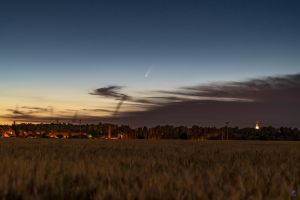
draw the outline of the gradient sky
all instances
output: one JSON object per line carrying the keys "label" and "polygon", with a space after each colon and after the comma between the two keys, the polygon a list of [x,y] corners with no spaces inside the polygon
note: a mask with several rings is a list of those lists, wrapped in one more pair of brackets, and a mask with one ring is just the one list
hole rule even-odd
{"label": "gradient sky", "polygon": [[[161,90],[168,91],[190,86],[230,81],[245,81],[249,79],[300,73],[300,11],[300,2],[288,0],[230,0],[226,1],[222,0],[169,0],[129,1],[65,0],[18,0],[2,0],[0,4],[0,112],[2,123],[11,123],[14,110],[30,113],[34,110],[25,107],[49,108],[47,112],[34,113],[43,116],[70,116],[76,115],[95,116],[108,116],[112,113],[104,111],[91,112],[88,110],[97,109],[114,110],[118,100],[89,94],[96,89],[112,85],[124,86],[122,91],[131,96],[147,96],[152,91]],[[121,112],[141,110],[128,102],[122,107]]]}

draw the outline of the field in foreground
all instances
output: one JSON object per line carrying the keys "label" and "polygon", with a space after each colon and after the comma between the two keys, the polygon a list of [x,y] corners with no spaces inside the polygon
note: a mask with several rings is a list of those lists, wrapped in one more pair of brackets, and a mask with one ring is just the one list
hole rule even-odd
{"label": "field in foreground", "polygon": [[215,199],[290,199],[290,194],[293,188],[299,188],[300,178],[300,142],[226,141],[207,141],[203,142],[189,141],[156,141],[136,140],[118,141],[96,140],[61,140],[39,139],[0,139],[0,199],[7,199]]}

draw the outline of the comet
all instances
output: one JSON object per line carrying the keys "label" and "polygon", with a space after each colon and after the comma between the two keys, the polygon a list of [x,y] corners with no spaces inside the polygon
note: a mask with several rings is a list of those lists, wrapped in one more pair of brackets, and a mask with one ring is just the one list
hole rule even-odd
{"label": "comet", "polygon": [[152,67],[149,67],[145,74],[145,79],[146,77],[147,79],[150,74],[152,70]]}

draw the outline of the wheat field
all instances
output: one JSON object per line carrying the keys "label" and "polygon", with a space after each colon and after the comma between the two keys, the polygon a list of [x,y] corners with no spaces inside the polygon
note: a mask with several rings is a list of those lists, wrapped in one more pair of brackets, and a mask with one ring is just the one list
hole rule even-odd
{"label": "wheat field", "polygon": [[231,141],[204,141],[158,140],[127,140],[123,141],[115,140],[85,140],[17,139],[0,139],[0,199],[7,199],[140,199],[229,199],[251,199],[255,200],[266,199],[290,199],[290,194],[293,189],[299,189],[300,177],[300,143],[296,142]]}

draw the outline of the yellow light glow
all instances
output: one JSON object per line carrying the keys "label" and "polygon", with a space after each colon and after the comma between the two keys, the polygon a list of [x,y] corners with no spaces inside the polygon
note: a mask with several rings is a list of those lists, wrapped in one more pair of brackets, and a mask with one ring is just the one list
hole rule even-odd
{"label": "yellow light glow", "polygon": [[259,122],[257,120],[255,127],[256,130],[259,130],[260,129]]}

